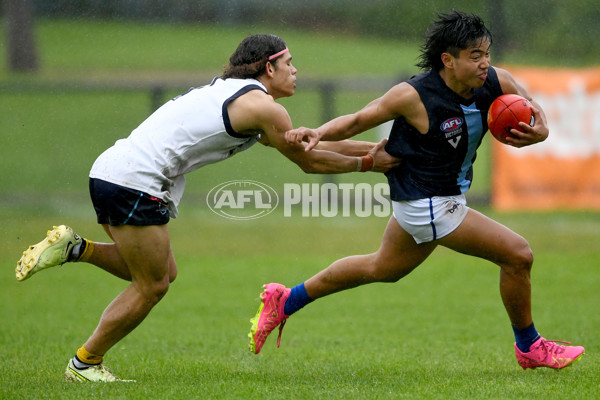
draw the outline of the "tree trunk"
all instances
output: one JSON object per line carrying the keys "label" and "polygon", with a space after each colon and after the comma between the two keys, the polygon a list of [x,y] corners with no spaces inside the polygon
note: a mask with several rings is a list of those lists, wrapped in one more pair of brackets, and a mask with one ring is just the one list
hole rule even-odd
{"label": "tree trunk", "polygon": [[488,5],[491,17],[490,25],[492,33],[493,33],[494,41],[492,49],[493,53],[493,62],[498,63],[502,62],[505,55],[505,51],[508,46],[507,39],[508,41],[505,14],[504,0],[489,0]]}
{"label": "tree trunk", "polygon": [[8,70],[14,72],[30,72],[37,71],[39,66],[38,63],[33,29],[34,25],[34,20],[33,9],[30,0],[4,0],[4,9],[6,36],[8,64]]}

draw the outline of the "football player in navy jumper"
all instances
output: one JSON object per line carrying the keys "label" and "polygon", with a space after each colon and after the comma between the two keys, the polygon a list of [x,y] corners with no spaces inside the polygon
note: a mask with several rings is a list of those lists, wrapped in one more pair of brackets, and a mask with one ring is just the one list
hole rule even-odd
{"label": "football player in navy jumper", "polygon": [[333,293],[374,282],[395,282],[407,275],[427,259],[437,246],[443,246],[464,254],[491,261],[500,267],[500,294],[515,335],[515,351],[518,363],[523,369],[540,367],[561,368],[569,365],[583,354],[585,348],[578,346],[566,346],[544,339],[537,331],[532,320],[530,271],[533,263],[533,253],[527,241],[505,226],[468,207],[464,196],[471,184],[476,151],[487,129],[487,110],[495,98],[506,93],[518,94],[530,100],[534,107],[535,125],[520,124],[521,131],[511,130],[514,136],[506,138],[506,144],[516,147],[528,146],[545,140],[549,133],[545,116],[541,108],[507,71],[490,66],[491,34],[478,16],[457,11],[438,16],[426,34],[419,64],[423,72],[395,86],[382,96],[355,113],[336,118],[316,129],[300,128],[287,132],[286,136],[291,142],[309,141],[308,149],[321,140],[340,140],[348,138],[389,121],[393,122],[386,149],[392,155],[402,159],[401,165],[387,172],[394,212],[385,230],[380,248],[372,254],[351,256],[339,260],[306,281],[290,289],[278,283],[265,284],[261,306],[254,319],[249,337],[251,351],[258,353],[272,330],[279,325],[281,329],[289,316],[310,302]]}

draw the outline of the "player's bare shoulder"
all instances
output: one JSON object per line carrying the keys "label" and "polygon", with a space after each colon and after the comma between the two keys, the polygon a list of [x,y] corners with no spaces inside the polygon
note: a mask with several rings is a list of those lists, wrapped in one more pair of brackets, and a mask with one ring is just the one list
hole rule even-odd
{"label": "player's bare shoulder", "polygon": [[274,101],[273,97],[261,90],[252,90],[231,101],[227,108],[231,124],[234,129],[239,132],[248,132],[255,135],[255,131],[261,127],[263,121],[270,119],[274,115],[282,111],[278,108],[282,107]]}
{"label": "player's bare shoulder", "polygon": [[241,104],[244,108],[248,108],[252,109],[257,110],[261,108],[270,106],[275,102],[272,96],[262,90],[257,89],[251,90],[238,97],[235,101]]}
{"label": "player's bare shoulder", "polygon": [[253,90],[232,101],[228,107],[228,111],[232,128],[241,134],[253,135],[259,133],[264,133],[269,137],[269,141],[273,144],[273,139],[272,135],[278,132],[282,133],[288,130],[292,129],[291,119],[286,109],[281,104],[277,103],[271,95],[259,90]]}
{"label": "player's bare shoulder", "polygon": [[396,117],[400,116],[404,117],[407,122],[423,133],[428,132],[428,118],[426,109],[417,91],[413,86],[406,82],[402,82],[390,89],[384,97],[386,103],[393,108]]}
{"label": "player's bare shoulder", "polygon": [[402,115],[406,115],[412,113],[417,105],[422,103],[419,94],[413,86],[406,82],[402,82],[394,86],[388,93],[392,96],[394,104],[396,104],[396,108],[400,111]]}
{"label": "player's bare shoulder", "polygon": [[247,111],[253,113],[258,118],[265,120],[271,120],[282,115],[288,115],[287,110],[281,104],[277,103],[271,95],[260,90],[253,90],[240,97],[244,103],[244,107]]}
{"label": "player's bare shoulder", "polygon": [[508,94],[518,94],[525,97],[530,101],[531,99],[516,81],[509,71],[501,68],[494,67],[498,77],[499,82],[501,86],[503,93]]}
{"label": "player's bare shoulder", "polygon": [[405,83],[400,83],[391,88],[382,96],[374,100],[357,113],[355,114],[360,122],[359,123],[363,130],[369,129],[380,124],[397,118],[401,116],[405,116],[410,110],[410,105],[418,96],[412,87]]}
{"label": "player's bare shoulder", "polygon": [[495,70],[499,80],[511,79],[512,77],[510,73],[505,69],[495,66],[493,66],[494,71]]}

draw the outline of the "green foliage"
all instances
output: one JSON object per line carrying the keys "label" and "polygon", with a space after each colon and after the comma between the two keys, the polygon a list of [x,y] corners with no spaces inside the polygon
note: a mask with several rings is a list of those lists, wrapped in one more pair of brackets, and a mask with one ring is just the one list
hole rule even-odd
{"label": "green foliage", "polygon": [[524,2],[516,0],[506,0],[504,8],[511,15],[506,18],[508,38],[511,47],[508,62],[526,64],[539,57],[538,63],[556,66],[569,66],[598,65],[597,55],[600,51],[600,45],[596,39],[600,34],[600,25],[598,21],[600,17],[600,9],[596,1],[575,1],[557,0]]}
{"label": "green foliage", "polygon": [[[273,25],[252,25],[229,27],[212,24],[178,24],[135,22],[64,20],[39,20],[36,29],[36,36],[41,56],[41,72],[35,76],[25,75],[24,79],[64,78],[77,79],[132,79],[132,74],[136,79],[187,78],[213,76],[218,75],[241,40],[249,34],[269,32],[279,35],[286,41],[292,52],[299,78],[316,78],[366,75],[371,76],[396,76],[413,72],[419,46],[410,42],[396,39],[376,40],[358,35],[326,34]],[[0,77],[8,78],[5,66],[0,67]],[[0,52],[5,42],[2,30],[0,34]]]}
{"label": "green foliage", "polygon": [[[481,15],[493,30],[504,30],[509,48],[503,56],[502,62],[530,64],[534,63],[567,66],[597,65],[596,54],[600,53],[600,45],[596,39],[600,33],[600,24],[597,23],[600,11],[596,0],[532,0],[525,2],[518,0],[424,0],[420,1],[376,0],[361,2],[353,0],[333,0],[329,1],[307,0],[300,2],[296,0],[280,0],[276,2],[264,0],[208,0],[200,2],[189,0],[150,1],[146,0],[116,1],[65,1],[34,0],[39,15],[46,16],[99,18],[153,20],[202,23],[215,22],[229,26],[254,24],[259,25],[268,24],[279,29],[305,29],[348,34],[368,35],[382,40],[397,39],[420,42],[427,27],[437,13],[456,9]],[[501,17],[497,13],[497,9],[503,9]],[[499,26],[500,21],[504,21],[505,26]]]}

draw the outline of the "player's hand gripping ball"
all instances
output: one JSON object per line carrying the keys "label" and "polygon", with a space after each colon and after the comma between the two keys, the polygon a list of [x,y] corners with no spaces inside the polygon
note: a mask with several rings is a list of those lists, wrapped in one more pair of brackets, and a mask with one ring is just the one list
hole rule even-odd
{"label": "player's hand gripping ball", "polygon": [[488,112],[488,127],[493,136],[501,142],[506,144],[506,137],[513,136],[510,131],[512,129],[521,130],[518,123],[523,122],[533,127],[535,120],[531,104],[528,100],[521,96],[513,94],[504,94],[495,99],[491,105]]}

